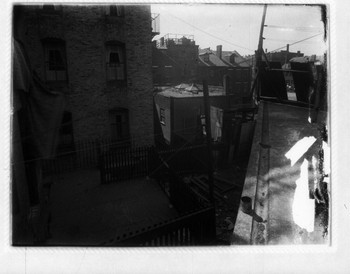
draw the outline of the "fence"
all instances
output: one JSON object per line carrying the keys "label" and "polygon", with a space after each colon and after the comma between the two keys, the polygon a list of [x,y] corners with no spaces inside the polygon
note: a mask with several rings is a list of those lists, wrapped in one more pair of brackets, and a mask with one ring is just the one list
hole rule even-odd
{"label": "fence", "polygon": [[[101,156],[101,181],[104,183],[116,181],[146,174],[156,179],[161,187],[168,196],[175,208],[182,216],[178,218],[157,224],[117,237],[115,241],[112,245],[123,246],[173,246],[196,245],[210,245],[214,243],[216,235],[215,216],[215,209],[209,202],[207,198],[196,192],[177,173],[180,171],[187,172],[194,169],[205,168],[202,163],[198,164],[198,159],[201,157],[201,153],[205,153],[205,145],[184,148],[158,151],[153,147],[114,150],[106,153]],[[198,165],[190,168],[185,168],[190,164],[196,164]]]}
{"label": "fence", "polygon": [[164,162],[172,167],[172,170],[179,173],[206,171],[206,165],[204,160],[206,155],[205,146],[201,145],[183,148],[173,149],[167,149],[158,151],[153,147],[123,148],[117,148],[101,153],[100,160],[101,182],[105,184],[145,176],[155,177],[162,173],[165,167]]}
{"label": "fence", "polygon": [[[68,151],[58,151],[56,155],[55,159],[49,160],[44,160],[43,165],[43,172],[46,174],[55,174],[73,171],[77,169],[92,168],[97,168],[100,163],[100,154],[117,149],[121,147],[117,141],[112,139],[97,139],[95,140],[87,140],[79,141],[75,142],[74,146]],[[130,145],[128,144],[124,144],[124,148]]]}
{"label": "fence", "polygon": [[151,147],[139,147],[137,148],[124,148],[116,149],[106,152],[101,153],[100,158],[100,165],[101,183],[105,184],[119,181],[124,180],[145,176],[149,174],[150,151],[154,149]]}
{"label": "fence", "polygon": [[208,207],[203,209],[190,212],[184,216],[148,227],[134,232],[117,237],[115,242],[111,245],[126,246],[176,246],[199,245],[212,245],[215,241],[215,209],[212,207]]}

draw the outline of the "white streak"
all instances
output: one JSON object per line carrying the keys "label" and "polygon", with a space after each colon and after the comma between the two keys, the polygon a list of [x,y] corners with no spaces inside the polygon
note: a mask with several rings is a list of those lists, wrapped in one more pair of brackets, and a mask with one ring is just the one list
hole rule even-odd
{"label": "white streak", "polygon": [[291,166],[293,166],[303,155],[313,144],[316,140],[316,138],[312,136],[308,137],[305,137],[297,142],[285,155],[285,157],[291,160]]}
{"label": "white streak", "polygon": [[292,207],[293,213],[293,219],[296,224],[302,228],[306,229],[308,232],[312,232],[314,229],[315,201],[309,198],[308,175],[308,163],[305,158],[301,167],[300,178],[296,182],[297,188],[296,186],[295,194]]}

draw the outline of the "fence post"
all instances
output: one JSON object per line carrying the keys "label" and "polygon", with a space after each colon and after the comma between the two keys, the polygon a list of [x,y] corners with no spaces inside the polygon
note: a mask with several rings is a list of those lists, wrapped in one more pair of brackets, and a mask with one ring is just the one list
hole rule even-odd
{"label": "fence post", "polygon": [[105,184],[105,172],[104,165],[103,156],[101,153],[99,156],[99,160],[100,172],[101,184]]}

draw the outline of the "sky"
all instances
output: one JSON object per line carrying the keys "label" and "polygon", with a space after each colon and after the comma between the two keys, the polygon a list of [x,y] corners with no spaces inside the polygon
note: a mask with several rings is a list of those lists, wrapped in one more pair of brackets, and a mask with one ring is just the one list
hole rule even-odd
{"label": "sky", "polygon": [[[160,13],[160,34],[153,39],[157,39],[169,33],[194,35],[194,39],[200,48],[210,48],[215,50],[217,45],[223,45],[223,51],[229,51],[236,50],[242,55],[249,55],[254,53],[258,46],[259,36],[263,12],[263,5],[221,4],[222,5],[206,4],[159,4],[151,6],[152,13]],[[263,47],[268,51],[272,51],[282,47],[286,48],[286,44],[290,44],[308,38],[308,39],[290,46],[290,51],[295,52],[299,50],[306,55],[321,55],[325,52],[327,43],[324,42],[324,25],[321,19],[321,9],[317,6],[311,6],[297,5],[293,6],[281,5],[268,5],[267,10],[263,37],[265,37]]]}

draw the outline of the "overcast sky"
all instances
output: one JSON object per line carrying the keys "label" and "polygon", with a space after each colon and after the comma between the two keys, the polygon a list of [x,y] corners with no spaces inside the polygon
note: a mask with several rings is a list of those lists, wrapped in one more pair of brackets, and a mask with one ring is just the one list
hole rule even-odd
{"label": "overcast sky", "polygon": [[[152,5],[152,13],[160,13],[160,35],[155,37],[156,40],[168,33],[179,34],[188,34],[193,35],[197,45],[201,48],[207,48],[216,49],[216,45],[223,45],[223,51],[237,50],[242,55],[253,54],[257,48],[263,11],[263,5],[236,5],[230,4],[222,5],[204,4],[190,5],[182,4],[178,5],[170,4],[161,4],[157,5]],[[271,51],[276,49],[313,36],[315,37],[299,43],[290,46],[290,51],[295,52],[299,50],[306,55],[316,54],[319,55],[323,54],[326,49],[326,45],[323,39],[323,32],[324,26],[321,20],[321,11],[319,7],[315,6],[304,6],[268,5],[267,9],[265,25],[269,25],[264,30],[264,49]]]}

